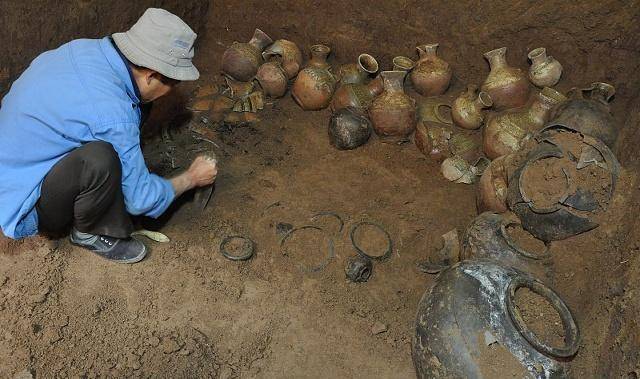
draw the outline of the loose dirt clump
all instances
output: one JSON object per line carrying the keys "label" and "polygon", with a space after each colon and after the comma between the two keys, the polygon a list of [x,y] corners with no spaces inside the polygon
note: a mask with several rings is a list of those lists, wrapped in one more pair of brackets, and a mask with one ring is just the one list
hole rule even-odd
{"label": "loose dirt clump", "polygon": [[544,242],[536,238],[528,232],[522,228],[522,226],[518,224],[510,224],[506,229],[507,233],[513,242],[519,247],[523,250],[529,253],[536,255],[544,255],[547,251],[547,247]]}

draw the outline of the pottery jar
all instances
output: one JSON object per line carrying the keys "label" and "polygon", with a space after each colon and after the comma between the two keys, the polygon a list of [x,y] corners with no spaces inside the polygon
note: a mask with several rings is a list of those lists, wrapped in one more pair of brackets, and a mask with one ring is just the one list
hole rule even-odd
{"label": "pottery jar", "polygon": [[506,162],[510,160],[511,155],[504,155],[492,161],[482,174],[478,184],[476,196],[476,205],[479,213],[487,211],[502,213],[508,211],[507,202],[508,179]]}
{"label": "pottery jar", "polygon": [[425,122],[418,122],[414,136],[414,142],[417,148],[426,156],[437,162],[441,162],[450,157],[449,142],[452,133],[449,127],[444,124],[440,124]]}
{"label": "pottery jar", "polygon": [[447,62],[437,56],[437,49],[439,45],[437,44],[430,44],[417,47],[420,57],[410,74],[410,78],[414,88],[417,92],[424,96],[436,96],[441,95],[447,90],[452,76],[452,72],[451,68]]}
{"label": "pottery jar", "polygon": [[257,72],[256,77],[266,95],[275,98],[279,98],[285,95],[287,88],[288,81],[286,72],[284,70],[279,61],[270,61],[261,65]]}
{"label": "pottery jar", "polygon": [[252,38],[248,43],[244,43],[234,42],[224,53],[222,59],[222,71],[237,80],[246,82],[252,79],[255,75],[259,67],[263,62],[262,51],[273,42],[269,36],[259,29],[256,29]]}
{"label": "pottery jar", "polygon": [[[430,289],[425,292],[418,305],[415,333],[412,342],[412,358],[418,379],[435,378],[554,378],[569,378],[566,361],[577,353],[581,342],[579,329],[569,307],[553,290],[529,274],[488,259],[473,259],[463,261],[441,272]],[[559,319],[564,339],[556,343],[536,333],[519,308],[521,298],[515,293],[520,290],[537,298],[535,304],[543,304],[545,310],[555,313]],[[540,309],[534,308],[531,313],[539,313]],[[500,357],[500,364],[496,364],[496,357]]]}
{"label": "pottery jar", "polygon": [[404,56],[397,56],[392,59],[393,66],[393,70],[396,71],[404,71],[408,72],[412,70],[415,66],[415,62],[409,58]]}
{"label": "pottery jar", "polygon": [[370,117],[375,132],[382,138],[389,137],[393,138],[398,137],[403,138],[408,136],[416,129],[416,111],[415,100],[404,93],[403,83],[406,75],[406,71],[384,71],[380,74],[383,79],[384,89],[383,93],[374,100],[369,110]]}
{"label": "pottery jar", "polygon": [[328,130],[329,138],[332,145],[341,150],[353,149],[362,145],[367,142],[371,134],[371,123],[364,112],[361,110],[349,107],[340,110],[331,116]]}
{"label": "pottery jar", "polygon": [[[610,112],[610,107],[609,103],[615,92],[615,88],[611,85],[607,83],[598,82],[592,84],[589,88],[583,89],[573,88],[569,94],[570,100],[560,104],[553,109],[551,118],[553,121],[568,126],[585,134],[590,135],[604,142],[608,147],[613,148],[615,144],[619,130],[613,117]],[[590,93],[590,98],[584,98],[584,92]]]}
{"label": "pottery jar", "polygon": [[546,87],[534,97],[528,106],[521,108],[504,111],[489,118],[483,131],[483,149],[487,157],[491,159],[518,151],[530,136],[544,126],[549,120],[551,109],[556,105],[566,100],[566,96],[548,87]]}
{"label": "pottery jar", "polygon": [[484,114],[483,110],[492,106],[493,102],[489,94],[482,91],[477,94],[477,86],[473,85],[469,85],[466,92],[462,93],[453,103],[451,113],[453,121],[459,127],[467,129],[476,129],[480,127],[484,120]]}
{"label": "pottery jar", "polygon": [[337,89],[332,98],[331,107],[334,112],[347,107],[350,107],[367,110],[372,103],[374,98],[381,94],[384,90],[382,78],[379,76],[367,84],[343,84]]}
{"label": "pottery jar", "polygon": [[541,47],[533,50],[528,53],[528,57],[532,63],[529,70],[529,78],[533,84],[539,87],[551,87],[557,84],[560,79],[563,69],[561,64],[556,59],[551,56],[547,56],[545,48]]}
{"label": "pottery jar", "polygon": [[291,93],[295,101],[305,110],[318,110],[326,108],[330,102],[336,86],[336,79],[330,70],[330,64],[326,61],[331,49],[324,45],[315,45],[311,47],[311,59],[307,67],[300,71],[292,87]]}
{"label": "pottery jar", "polygon": [[348,64],[341,66],[338,70],[337,75],[341,84],[364,84],[370,74],[374,74],[378,71],[379,67],[377,60],[369,54],[364,53],[359,55],[358,59],[356,63]]}
{"label": "pottery jar", "polygon": [[481,90],[489,94],[497,111],[523,106],[527,102],[529,93],[529,83],[526,75],[522,70],[509,66],[506,60],[506,47],[502,47],[488,52],[484,54],[490,65],[490,72],[486,79],[482,85]]}
{"label": "pottery jar", "polygon": [[281,64],[289,80],[294,78],[298,74],[303,62],[303,56],[301,51],[295,43],[291,41],[283,39],[277,39],[274,43],[267,47],[262,54],[263,58],[267,61],[274,59],[278,60]]}

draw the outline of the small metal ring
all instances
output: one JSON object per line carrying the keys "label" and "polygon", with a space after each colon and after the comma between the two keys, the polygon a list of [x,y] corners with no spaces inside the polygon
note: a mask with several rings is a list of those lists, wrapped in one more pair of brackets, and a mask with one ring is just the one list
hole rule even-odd
{"label": "small metal ring", "polygon": [[296,228],[294,228],[287,232],[282,238],[280,242],[280,247],[283,248],[285,243],[291,235],[298,231],[307,229],[318,230],[324,233],[327,238],[329,245],[328,254],[326,259],[317,266],[306,267],[301,265],[299,266],[303,271],[313,273],[323,270],[330,262],[335,255],[335,251],[333,239],[331,238],[325,230],[319,227],[311,225],[307,225]]}
{"label": "small metal ring", "polygon": [[[252,240],[250,238],[238,235],[232,235],[224,238],[220,244],[220,253],[225,257],[233,261],[242,261],[250,259],[254,255],[255,249],[255,242]],[[226,245],[234,239],[239,239],[248,242],[249,246],[242,255],[233,255],[226,249]]]}
{"label": "small metal ring", "polygon": [[[388,232],[380,225],[373,222],[367,221],[363,221],[357,223],[353,225],[350,232],[350,236],[351,242],[357,253],[370,259],[379,261],[383,261],[387,259],[391,256],[393,249],[393,242]],[[374,227],[380,230],[384,234],[387,239],[387,249],[383,255],[378,256],[374,256],[370,255],[360,248],[357,244],[355,240],[355,233],[362,225],[369,225]]]}

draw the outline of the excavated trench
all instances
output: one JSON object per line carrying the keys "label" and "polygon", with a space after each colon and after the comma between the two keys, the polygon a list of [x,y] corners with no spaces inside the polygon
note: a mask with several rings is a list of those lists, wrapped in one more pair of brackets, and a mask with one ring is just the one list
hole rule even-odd
{"label": "excavated trench", "polygon": [[[0,241],[0,378],[30,373],[36,377],[390,377],[415,377],[410,351],[417,303],[435,278],[419,272],[415,265],[441,246],[441,236],[455,227],[461,233],[476,215],[474,186],[450,183],[440,176],[439,166],[423,156],[412,144],[385,144],[374,138],[355,151],[337,151],[329,145],[326,129],[331,112],[303,112],[289,96],[268,103],[249,127],[213,129],[222,165],[212,204],[201,214],[185,198],[157,223],[141,222],[170,236],[170,244],[150,244],[153,252],[140,264],[125,268],[97,260],[64,241],[57,243],[36,239],[19,242]],[[370,53],[388,70],[395,55],[416,56],[415,45],[439,42],[439,55],[453,67],[453,81],[447,95],[457,96],[468,83],[480,84],[489,71],[483,52],[506,45],[510,64],[527,69],[527,52],[542,45],[565,67],[557,89],[562,92],[597,81],[612,83],[617,90],[611,108],[620,130],[615,153],[625,170],[625,182],[619,186],[606,223],[592,231],[554,244],[550,284],[571,308],[583,335],[579,352],[568,363],[572,377],[639,377],[640,331],[635,317],[640,311],[640,230],[637,219],[640,201],[636,178],[639,166],[640,91],[640,1],[529,2],[437,1],[234,1],[172,0],[118,1],[64,0],[54,4],[41,0],[24,3],[0,1],[0,43],[7,51],[0,58],[0,92],[6,92],[10,84],[38,53],[74,38],[94,38],[127,28],[148,6],[163,7],[181,16],[200,34],[195,61],[203,76],[198,83],[182,85],[174,96],[159,103],[145,129],[145,150],[150,168],[165,175],[184,167],[202,145],[185,129],[189,116],[184,108],[197,89],[220,83],[221,54],[234,41],[247,41],[258,27],[273,37],[295,41],[307,56],[311,44],[322,43],[332,47],[331,64],[350,63],[362,52]],[[355,285],[344,280],[344,264],[354,252],[348,238],[349,227],[360,220],[374,220],[387,228],[395,244],[391,259],[375,265],[370,282]],[[275,230],[278,224],[306,225],[318,210],[339,213],[347,225],[342,232],[331,216],[315,220],[332,233],[335,256],[323,270],[311,274],[300,267],[322,265],[327,249],[326,237],[311,232],[288,242],[292,247],[283,256]],[[229,234],[249,234],[257,243],[257,256],[246,264],[227,261],[218,254],[218,243]],[[170,142],[159,131],[169,128]]]}

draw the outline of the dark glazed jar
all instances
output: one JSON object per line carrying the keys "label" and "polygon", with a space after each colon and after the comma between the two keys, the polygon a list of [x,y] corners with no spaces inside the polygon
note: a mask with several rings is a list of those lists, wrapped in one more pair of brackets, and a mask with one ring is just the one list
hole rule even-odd
{"label": "dark glazed jar", "polygon": [[416,91],[424,96],[436,96],[441,95],[446,91],[449,86],[452,75],[452,70],[447,62],[437,56],[437,49],[439,44],[430,44],[416,47],[420,57],[410,74],[410,78]]}
{"label": "dark glazed jar", "polygon": [[328,46],[322,45],[313,45],[311,48],[311,59],[307,67],[302,70],[298,75],[291,90],[294,100],[300,105],[303,110],[320,110],[326,108],[330,102],[336,86],[336,79],[330,70],[331,66],[326,60],[331,50]]}
{"label": "dark glazed jar", "polygon": [[222,59],[222,68],[223,72],[237,80],[245,82],[251,80],[256,74],[259,67],[263,62],[262,51],[273,42],[269,36],[259,29],[256,29],[252,38],[248,43],[244,43],[234,42],[225,52]]}
{"label": "dark glazed jar", "polygon": [[369,113],[374,130],[381,138],[403,138],[408,136],[415,130],[417,121],[415,100],[405,94],[403,86],[404,79],[406,75],[406,71],[383,71],[380,75],[382,76],[384,85],[384,92],[374,100]]}
{"label": "dark glazed jar", "polygon": [[528,79],[525,73],[520,69],[509,66],[506,60],[506,47],[502,47],[485,53],[484,56],[489,62],[491,70],[481,87],[481,90],[489,94],[497,111],[523,106],[527,102],[530,88]]}

